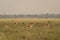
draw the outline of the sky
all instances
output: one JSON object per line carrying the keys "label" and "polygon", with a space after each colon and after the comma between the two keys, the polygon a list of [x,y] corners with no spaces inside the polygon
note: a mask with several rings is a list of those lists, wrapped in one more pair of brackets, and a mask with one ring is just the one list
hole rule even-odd
{"label": "sky", "polygon": [[60,0],[0,0],[0,14],[5,14],[3,13],[10,14],[34,14],[47,13],[60,13]]}

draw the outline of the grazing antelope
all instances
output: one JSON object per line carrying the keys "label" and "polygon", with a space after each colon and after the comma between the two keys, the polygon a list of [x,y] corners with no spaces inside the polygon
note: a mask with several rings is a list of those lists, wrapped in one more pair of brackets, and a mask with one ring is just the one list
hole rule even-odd
{"label": "grazing antelope", "polygon": [[27,28],[32,28],[34,24],[33,22],[26,25]]}

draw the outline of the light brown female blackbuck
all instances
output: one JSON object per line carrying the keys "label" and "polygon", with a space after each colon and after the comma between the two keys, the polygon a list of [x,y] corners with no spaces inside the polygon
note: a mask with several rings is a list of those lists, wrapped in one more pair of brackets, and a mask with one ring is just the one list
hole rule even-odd
{"label": "light brown female blackbuck", "polygon": [[34,26],[34,22],[33,22],[26,24],[26,28],[32,28]]}

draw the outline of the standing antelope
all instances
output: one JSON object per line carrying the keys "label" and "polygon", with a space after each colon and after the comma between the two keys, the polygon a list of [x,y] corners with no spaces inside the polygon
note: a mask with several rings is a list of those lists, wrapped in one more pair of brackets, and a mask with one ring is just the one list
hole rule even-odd
{"label": "standing antelope", "polygon": [[48,23],[42,24],[41,28],[44,28],[45,29],[50,27],[51,21],[46,22]]}
{"label": "standing antelope", "polygon": [[46,25],[45,23],[45,28],[49,28],[51,23],[53,22],[49,21],[48,21]]}

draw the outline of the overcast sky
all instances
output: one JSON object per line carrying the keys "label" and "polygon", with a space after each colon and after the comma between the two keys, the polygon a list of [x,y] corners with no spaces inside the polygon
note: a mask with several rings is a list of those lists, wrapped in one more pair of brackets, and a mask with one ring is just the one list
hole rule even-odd
{"label": "overcast sky", "polygon": [[60,13],[60,0],[0,0],[0,13],[15,14],[31,14],[29,13],[33,14],[31,13],[35,14],[38,13],[36,14],[43,13]]}

